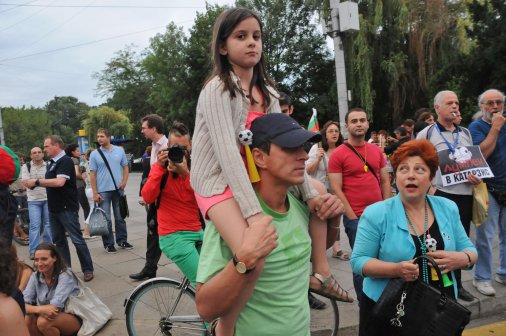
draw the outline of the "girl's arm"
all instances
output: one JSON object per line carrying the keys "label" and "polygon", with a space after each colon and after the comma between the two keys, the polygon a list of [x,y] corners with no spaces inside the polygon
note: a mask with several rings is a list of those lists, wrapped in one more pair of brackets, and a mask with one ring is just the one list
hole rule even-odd
{"label": "girl's arm", "polygon": [[[240,155],[236,131],[232,117],[234,113],[243,113],[242,102],[235,107],[232,105],[233,101],[228,91],[223,92],[222,86],[219,81],[211,81],[204,89],[201,94],[200,101],[202,111],[201,116],[206,123],[211,145],[214,150],[215,158],[218,162],[227,183],[240,207],[245,219],[261,212],[261,208],[248,176],[244,163]],[[242,99],[239,92],[236,99]],[[234,110],[240,106],[240,111]]]}

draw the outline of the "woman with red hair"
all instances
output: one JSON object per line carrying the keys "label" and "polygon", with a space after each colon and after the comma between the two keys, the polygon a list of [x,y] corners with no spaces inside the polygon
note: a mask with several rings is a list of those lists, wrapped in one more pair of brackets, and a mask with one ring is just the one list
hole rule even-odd
{"label": "woman with red hair", "polygon": [[360,301],[359,335],[396,335],[386,320],[384,328],[378,327],[377,323],[370,323],[371,312],[386,286],[390,278],[401,278],[405,281],[414,281],[419,278],[433,286],[437,286],[438,282],[431,275],[431,271],[425,262],[420,266],[413,264],[413,259],[422,255],[427,255],[435,259],[442,273],[454,282],[442,289],[450,298],[457,299],[457,290],[453,270],[471,267],[477,260],[476,250],[464,231],[456,204],[446,198],[427,195],[432,180],[438,168],[438,155],[433,145],[428,140],[412,140],[400,146],[391,157],[391,162],[395,175],[398,191],[398,196],[374,204],[366,208],[359,222],[356,240],[351,259],[352,268],[354,273],[360,274],[364,277],[363,288],[364,295]]}

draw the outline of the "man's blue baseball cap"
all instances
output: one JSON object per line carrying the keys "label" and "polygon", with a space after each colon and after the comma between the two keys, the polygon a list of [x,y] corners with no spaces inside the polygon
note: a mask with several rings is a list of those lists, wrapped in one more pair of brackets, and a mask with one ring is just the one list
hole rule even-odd
{"label": "man's blue baseball cap", "polygon": [[269,113],[254,120],[250,129],[253,134],[252,148],[258,147],[267,142],[275,144],[283,148],[296,148],[301,146],[308,141],[313,142],[319,142],[322,138],[320,134],[309,131],[303,128],[292,118],[282,113]]}

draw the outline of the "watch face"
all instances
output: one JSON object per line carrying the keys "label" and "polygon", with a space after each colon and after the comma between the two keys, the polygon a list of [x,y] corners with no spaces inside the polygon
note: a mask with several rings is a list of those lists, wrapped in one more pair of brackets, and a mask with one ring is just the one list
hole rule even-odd
{"label": "watch face", "polygon": [[243,274],[246,273],[247,269],[246,265],[242,262],[238,262],[236,265],[236,268],[238,272]]}

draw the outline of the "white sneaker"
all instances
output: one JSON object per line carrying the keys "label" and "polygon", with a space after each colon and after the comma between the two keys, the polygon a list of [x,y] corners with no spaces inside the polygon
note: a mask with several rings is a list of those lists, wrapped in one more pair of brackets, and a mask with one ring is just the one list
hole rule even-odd
{"label": "white sneaker", "polygon": [[473,280],[473,286],[476,287],[477,291],[484,295],[489,296],[494,296],[495,294],[495,290],[492,286],[490,282],[486,280],[482,281]]}
{"label": "white sneaker", "polygon": [[497,274],[495,276],[495,281],[501,284],[506,285],[506,278],[505,276],[501,276]]}

